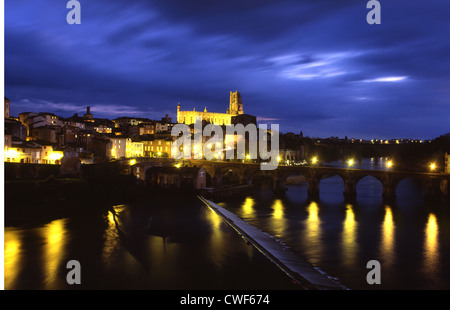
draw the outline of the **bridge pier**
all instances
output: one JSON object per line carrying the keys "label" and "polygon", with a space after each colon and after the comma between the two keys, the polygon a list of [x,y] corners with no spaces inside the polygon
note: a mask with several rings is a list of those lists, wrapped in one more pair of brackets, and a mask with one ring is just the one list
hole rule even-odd
{"label": "bridge pier", "polygon": [[439,198],[441,194],[439,180],[435,178],[431,178],[425,182],[424,183],[424,198],[427,200],[434,200]]}
{"label": "bridge pier", "polygon": [[319,197],[319,186],[320,182],[318,179],[314,178],[308,180],[308,198],[312,200],[320,198]]}
{"label": "bridge pier", "polygon": [[344,182],[344,199],[347,201],[355,201],[356,199],[357,192],[356,191],[356,182],[355,182],[352,180],[347,180],[345,181]]}
{"label": "bridge pier", "polygon": [[222,185],[222,180],[223,176],[222,174],[218,174],[216,173],[212,179],[213,186],[218,186]]}
{"label": "bridge pier", "polygon": [[443,180],[442,182],[441,180],[440,187],[441,192],[443,195],[445,200],[446,200],[450,202],[450,181],[448,180]]}
{"label": "bridge pier", "polygon": [[276,175],[274,175],[273,179],[273,183],[272,190],[275,194],[280,195],[284,195],[287,190],[288,189],[284,186],[284,182]]}
{"label": "bridge pier", "polygon": [[383,183],[383,194],[382,192],[383,200],[386,202],[394,202],[396,198],[396,194],[395,189],[396,191],[396,187],[394,184],[390,183]]}

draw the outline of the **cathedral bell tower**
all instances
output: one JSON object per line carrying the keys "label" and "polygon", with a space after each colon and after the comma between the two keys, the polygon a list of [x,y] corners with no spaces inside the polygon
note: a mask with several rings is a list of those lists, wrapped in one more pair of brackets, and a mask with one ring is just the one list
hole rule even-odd
{"label": "cathedral bell tower", "polygon": [[230,103],[229,110],[226,112],[229,114],[237,115],[239,114],[243,114],[243,107],[241,94],[237,91],[233,92],[230,91]]}

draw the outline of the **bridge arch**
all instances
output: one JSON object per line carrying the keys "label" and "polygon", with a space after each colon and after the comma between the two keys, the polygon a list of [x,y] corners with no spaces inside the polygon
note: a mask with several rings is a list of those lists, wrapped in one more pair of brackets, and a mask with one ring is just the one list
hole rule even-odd
{"label": "bridge arch", "polygon": [[231,165],[225,165],[221,167],[217,167],[215,171],[215,181],[216,185],[224,185],[239,184],[243,184],[243,167]]}
{"label": "bridge arch", "polygon": [[213,185],[214,181],[215,173],[215,169],[213,165],[207,163],[203,164],[194,163],[186,162],[181,163],[185,166],[193,167],[202,168],[205,170],[206,176],[206,187],[209,187]]}
{"label": "bridge arch", "polygon": [[383,196],[385,186],[384,185],[386,181],[374,175],[365,175],[356,178],[355,183],[356,181],[356,194],[358,198],[369,198],[373,199],[382,198]]}
{"label": "bridge arch", "polygon": [[257,183],[269,184],[273,186],[274,180],[274,175],[273,171],[269,170],[254,169],[252,170],[248,170],[244,172],[244,182],[249,185]]}
{"label": "bridge arch", "polygon": [[381,185],[385,183],[386,181],[386,179],[380,177],[380,176],[369,174],[362,174],[355,177],[354,178],[355,183],[358,184],[361,180],[366,179],[364,180],[370,179],[374,179],[378,180]]}
{"label": "bridge arch", "polygon": [[278,181],[280,186],[284,187],[292,183],[307,182],[310,177],[308,174],[302,171],[287,171],[278,176]]}
{"label": "bridge arch", "polygon": [[402,178],[395,181],[394,185],[395,187],[395,191],[396,197],[403,199],[406,198],[413,199],[420,199],[424,197],[424,182],[422,179],[409,176]]}
{"label": "bridge arch", "polygon": [[343,193],[345,190],[345,180],[342,174],[327,174],[322,176],[320,180],[319,189],[320,190],[319,195],[320,199],[324,201],[337,202],[343,200]]}
{"label": "bridge arch", "polygon": [[241,184],[242,182],[242,175],[235,169],[229,169],[222,172],[222,185],[228,185],[237,184]]}
{"label": "bridge arch", "polygon": [[320,173],[316,174],[317,177],[320,182],[322,182],[322,180],[325,180],[333,178],[336,179],[341,179],[344,184],[347,178],[343,173],[333,172],[327,172],[325,173]]}

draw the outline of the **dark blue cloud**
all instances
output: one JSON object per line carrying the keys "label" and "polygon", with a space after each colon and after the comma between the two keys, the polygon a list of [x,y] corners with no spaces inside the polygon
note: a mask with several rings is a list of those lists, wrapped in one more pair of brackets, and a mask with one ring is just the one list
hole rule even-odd
{"label": "dark blue cloud", "polygon": [[96,116],[115,118],[121,114],[159,118],[168,113],[174,117],[177,102],[181,102],[183,109],[203,109],[206,105],[209,111],[226,112],[229,91],[239,90],[243,97],[245,112],[280,124],[283,131],[301,131],[310,136],[343,136],[369,138],[407,137],[432,138],[450,131],[450,81],[449,1],[439,0],[428,3],[421,1],[381,1],[382,25],[367,25],[365,1],[341,0],[275,1],[271,0],[223,1],[196,0],[132,1],[80,0],[82,10],[81,25],[67,25],[65,1],[49,0],[36,2],[18,0],[5,2],[5,95],[12,100],[12,115],[37,109],[56,112],[64,117],[83,110],[89,104]]}

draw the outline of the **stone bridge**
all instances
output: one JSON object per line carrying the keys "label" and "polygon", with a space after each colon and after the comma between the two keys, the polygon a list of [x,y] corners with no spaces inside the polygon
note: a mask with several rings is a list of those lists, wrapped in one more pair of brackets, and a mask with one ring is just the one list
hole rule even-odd
{"label": "stone bridge", "polygon": [[308,184],[308,195],[312,198],[317,198],[319,194],[319,185],[321,180],[337,175],[342,178],[344,185],[344,197],[348,200],[356,199],[356,185],[363,178],[367,176],[372,176],[379,180],[383,188],[383,198],[388,201],[395,199],[396,188],[400,181],[406,178],[411,178],[419,181],[423,186],[425,198],[436,198],[443,197],[449,200],[450,192],[450,174],[400,171],[390,171],[355,169],[312,166],[286,166],[280,165],[276,170],[260,170],[260,163],[246,163],[219,161],[197,160],[185,160],[181,161],[182,166],[203,167],[209,175],[213,186],[218,186],[222,185],[224,176],[228,175],[232,175],[238,184],[252,184],[254,178],[258,176],[265,176],[270,178],[274,191],[282,191],[286,189],[286,179],[291,176],[303,176]]}

